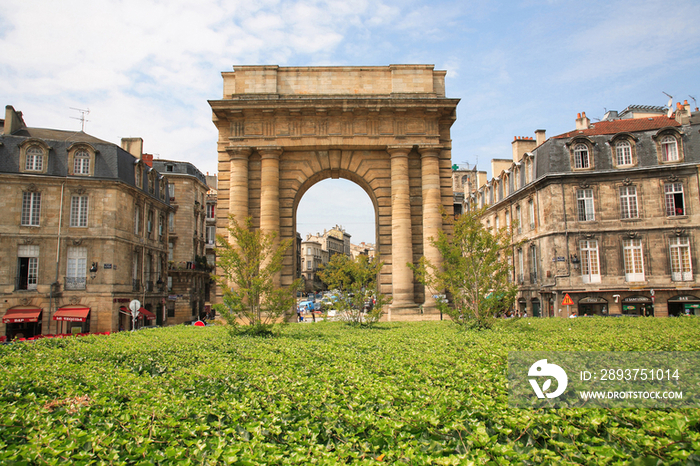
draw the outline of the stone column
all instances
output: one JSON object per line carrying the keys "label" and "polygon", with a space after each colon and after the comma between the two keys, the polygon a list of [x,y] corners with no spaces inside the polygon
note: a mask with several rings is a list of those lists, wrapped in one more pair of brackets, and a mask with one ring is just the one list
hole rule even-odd
{"label": "stone column", "polygon": [[[257,150],[261,157],[261,197],[260,220],[260,229],[266,233],[277,232],[277,237],[272,246],[276,248],[280,242],[280,213],[279,190],[279,158],[282,152],[282,148],[275,146],[257,147]],[[280,286],[280,282],[281,274],[276,274],[274,281],[276,286]]]}
{"label": "stone column", "polygon": [[[441,268],[442,256],[432,242],[437,240],[438,234],[442,229],[441,200],[439,165],[440,146],[423,146],[418,148],[421,158],[423,229],[423,255],[434,267]],[[434,293],[440,293],[442,290],[429,290],[426,286],[424,310],[434,310],[436,306]]]}
{"label": "stone column", "polygon": [[408,155],[412,146],[389,146],[386,151],[391,155],[392,235],[392,245],[391,249],[392,261],[392,278],[393,300],[391,307],[393,311],[415,308],[413,271],[406,265],[413,262],[412,237],[412,229],[409,186]]}
{"label": "stone column", "polygon": [[230,178],[229,199],[229,214],[234,216],[236,220],[239,224],[243,224],[249,215],[249,198],[248,171],[249,157],[252,152],[251,147],[239,146],[235,146],[226,150],[230,153],[230,170],[229,174]]}

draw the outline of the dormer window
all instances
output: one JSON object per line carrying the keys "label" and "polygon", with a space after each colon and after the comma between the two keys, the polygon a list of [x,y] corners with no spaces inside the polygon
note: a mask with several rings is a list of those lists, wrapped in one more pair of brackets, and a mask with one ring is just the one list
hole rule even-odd
{"label": "dormer window", "polygon": [[589,152],[588,147],[584,144],[577,144],[574,148],[574,154],[575,168],[579,169],[586,168],[590,168],[590,163]]}
{"label": "dormer window", "polygon": [[44,165],[43,161],[44,155],[43,149],[38,146],[30,146],[26,151],[25,169],[28,171],[43,171]]}
{"label": "dormer window", "polygon": [[74,175],[89,175],[90,171],[90,155],[87,151],[83,150],[77,150],[74,156]]}
{"label": "dormer window", "polygon": [[665,162],[674,161],[678,161],[679,159],[678,147],[676,138],[672,136],[666,136],[661,139],[660,144],[661,144],[662,160]]}
{"label": "dormer window", "polygon": [[616,161],[618,166],[632,165],[632,153],[631,146],[629,142],[625,140],[621,141],[618,141],[615,145]]}

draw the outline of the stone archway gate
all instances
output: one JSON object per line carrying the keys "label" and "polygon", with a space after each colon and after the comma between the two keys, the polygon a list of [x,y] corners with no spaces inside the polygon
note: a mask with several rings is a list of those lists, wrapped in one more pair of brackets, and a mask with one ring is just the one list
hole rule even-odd
{"label": "stone archway gate", "polygon": [[[419,318],[419,304],[424,304],[424,314],[434,313],[434,301],[415,280],[406,263],[415,263],[423,254],[432,261],[439,262],[439,256],[428,240],[444,227],[441,212],[453,213],[450,128],[455,120],[458,100],[445,98],[445,71],[434,70],[433,65],[393,65],[386,67],[311,67],[235,66],[234,71],[222,73],[224,84],[223,99],[210,101],[214,122],[218,129],[218,175],[217,234],[227,234],[228,215],[233,214],[238,220],[251,215],[255,228],[279,231],[281,239],[296,239],[296,209],[303,194],[316,183],[326,178],[344,178],[355,182],[367,192],[375,207],[377,249],[385,264],[379,276],[380,291],[393,297],[389,318]],[[296,269],[296,252],[289,250],[280,279],[282,286],[293,282]]]}

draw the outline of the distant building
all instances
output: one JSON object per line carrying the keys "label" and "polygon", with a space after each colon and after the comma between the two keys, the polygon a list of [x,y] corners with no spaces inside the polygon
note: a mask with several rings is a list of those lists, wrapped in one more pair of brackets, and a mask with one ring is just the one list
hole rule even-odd
{"label": "distant building", "polygon": [[700,285],[698,281],[698,252],[700,248],[699,166],[700,162],[700,113],[686,103],[677,105],[672,116],[665,107],[631,106],[619,113],[610,110],[601,121],[593,123],[582,113],[577,116],[575,130],[546,139],[543,130],[536,131],[536,138],[515,138],[512,144],[513,157],[510,161],[497,160],[492,164],[493,178],[473,192],[471,205],[488,207],[483,222],[492,229],[510,228],[515,245],[508,259],[515,269],[512,278],[519,286],[516,307],[530,316],[607,315],[671,316],[699,313],[700,307]]}
{"label": "distant building", "polygon": [[216,204],[210,197],[210,189],[207,183],[207,178],[192,163],[169,160],[157,159],[152,161],[153,167],[165,175],[168,187],[169,201],[173,209],[168,218],[170,234],[168,242],[168,268],[169,272],[167,306],[170,323],[179,324],[199,319],[205,315],[205,304],[209,299],[210,287],[209,278],[214,266],[205,254],[213,255],[213,247],[212,238],[205,236],[215,230],[215,219]]}
{"label": "distant building", "polygon": [[142,140],[138,138],[123,139],[121,147],[81,132],[27,127],[21,113],[7,105],[0,138],[0,205],[4,214],[0,220],[0,252],[4,258],[0,263],[0,294],[2,298],[0,335],[11,338],[53,333],[114,331],[130,328],[132,321],[128,305],[133,300],[138,300],[142,307],[137,325],[164,325],[168,320],[164,307],[166,297],[168,228],[166,220],[171,210],[164,177],[142,160]]}

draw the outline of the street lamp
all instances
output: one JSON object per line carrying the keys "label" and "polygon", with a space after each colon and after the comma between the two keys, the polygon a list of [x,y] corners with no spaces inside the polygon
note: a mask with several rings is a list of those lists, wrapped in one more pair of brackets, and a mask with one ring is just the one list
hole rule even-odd
{"label": "street lamp", "polygon": [[97,262],[93,262],[89,271],[90,271],[90,276],[93,281],[96,277],[96,274],[98,270],[98,264]]}

